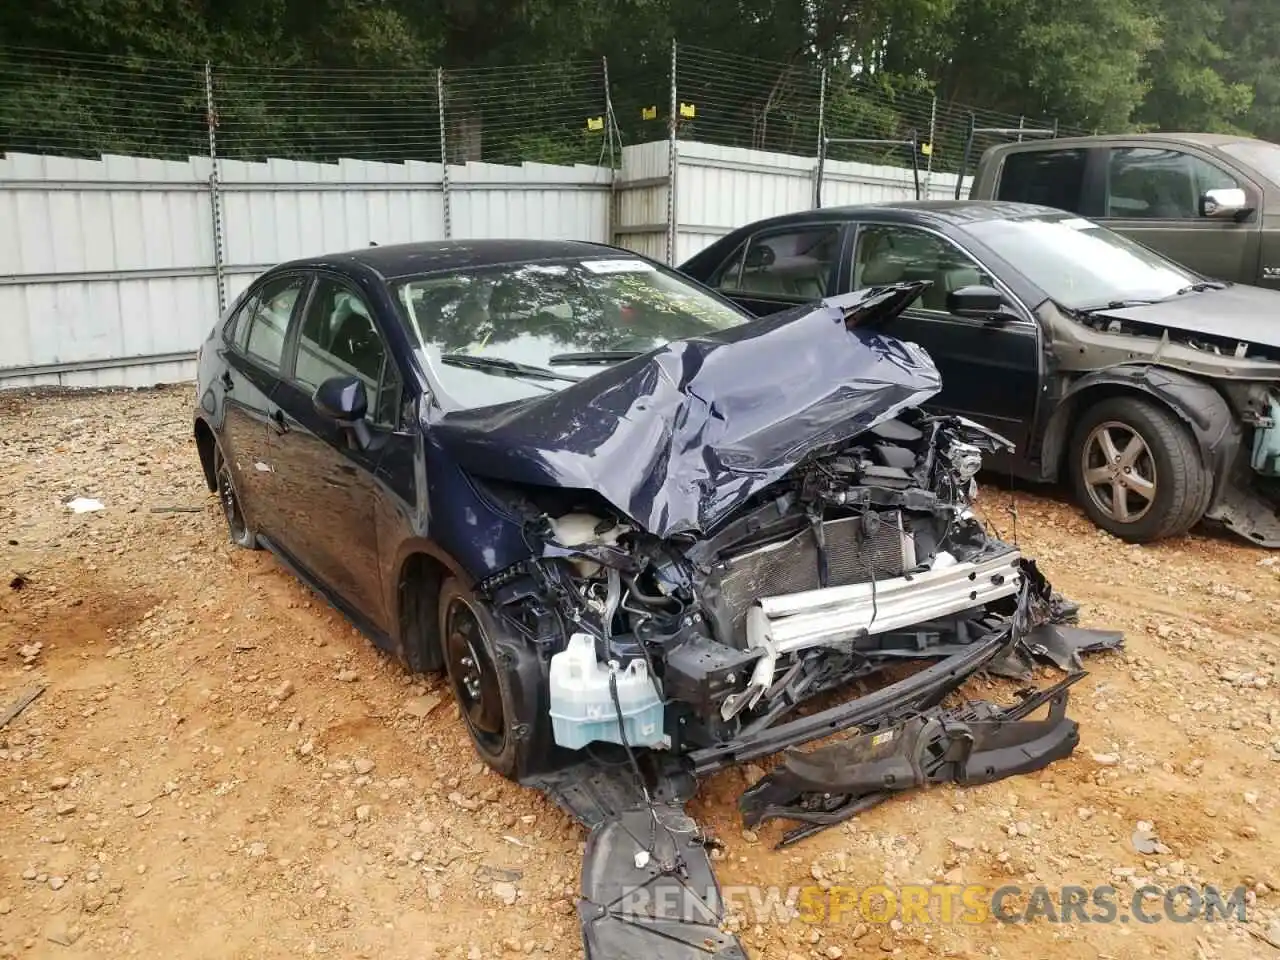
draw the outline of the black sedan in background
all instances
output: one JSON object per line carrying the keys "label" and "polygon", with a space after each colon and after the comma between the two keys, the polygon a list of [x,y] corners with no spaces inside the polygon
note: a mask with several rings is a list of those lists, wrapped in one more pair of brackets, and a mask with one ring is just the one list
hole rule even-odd
{"label": "black sedan in background", "polygon": [[1208,280],[1093,222],[1043,206],[983,201],[919,201],[805,211],[764,220],[736,229],[683,264],[680,269],[760,317],[820,297],[907,281],[927,281],[923,294],[887,324],[885,332],[924,347],[942,373],[942,390],[927,404],[932,410],[971,417],[1015,442],[1015,454],[986,464],[1033,481],[1068,480],[1092,521],[1119,537],[1140,543],[1182,533],[1204,518],[1216,520],[1258,544],[1280,547],[1280,292]]}

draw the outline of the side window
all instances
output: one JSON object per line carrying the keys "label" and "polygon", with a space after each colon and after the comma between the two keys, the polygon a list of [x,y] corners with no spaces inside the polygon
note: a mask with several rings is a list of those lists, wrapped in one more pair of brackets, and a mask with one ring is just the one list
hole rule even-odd
{"label": "side window", "polygon": [[853,290],[899,282],[925,280],[931,283],[912,306],[935,311],[946,311],[946,293],[968,286],[981,284],[992,285],[994,281],[976,261],[944,238],[909,226],[881,224],[867,224],[859,228],[855,253]]}
{"label": "side window", "polygon": [[237,325],[237,343],[243,343],[245,352],[272,368],[279,369],[290,318],[300,293],[305,289],[307,278],[299,276],[286,276],[267,282],[247,302]]}
{"label": "side window", "polygon": [[338,280],[322,276],[308,305],[298,339],[293,379],[312,391],[330,377],[355,376],[363,381],[369,398],[370,416],[376,423],[395,424],[400,378],[387,376],[384,386],[384,370],[394,374],[395,367],[365,303],[354,290]]}
{"label": "side window", "polygon": [[738,247],[728,261],[718,268],[711,277],[708,286],[727,292],[734,292],[740,290],[739,283],[743,257],[746,247],[745,243]]}
{"label": "side window", "polygon": [[1200,197],[1209,189],[1240,187],[1234,178],[1214,165],[1195,156],[1177,150],[1156,148],[1114,148],[1109,153],[1107,172],[1107,193],[1105,216],[1109,218],[1144,219],[1194,219],[1200,216]]}
{"label": "side window", "polygon": [[995,199],[1016,202],[1039,204],[1080,214],[1087,153],[1084,149],[1034,150],[1013,152],[1005,156]]}
{"label": "side window", "polygon": [[238,308],[231,314],[223,328],[223,340],[229,344],[233,344],[240,349],[244,349],[248,326],[247,318],[256,300],[252,295],[244,299]]}
{"label": "side window", "polygon": [[[826,295],[832,267],[838,257],[841,232],[841,224],[829,224],[795,228],[782,232],[760,235],[752,238],[745,250],[739,282],[735,288],[721,284],[721,289],[776,298],[803,301],[818,299]],[[731,279],[734,275],[731,270],[724,279]]]}

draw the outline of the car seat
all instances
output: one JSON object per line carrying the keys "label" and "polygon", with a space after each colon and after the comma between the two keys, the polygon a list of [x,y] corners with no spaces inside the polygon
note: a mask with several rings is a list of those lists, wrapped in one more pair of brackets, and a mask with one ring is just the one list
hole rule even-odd
{"label": "car seat", "polygon": [[372,321],[362,303],[345,293],[339,293],[335,300],[335,308],[332,315],[331,327],[335,332],[330,351],[333,355],[367,378],[372,383],[377,383],[380,377],[384,351]]}

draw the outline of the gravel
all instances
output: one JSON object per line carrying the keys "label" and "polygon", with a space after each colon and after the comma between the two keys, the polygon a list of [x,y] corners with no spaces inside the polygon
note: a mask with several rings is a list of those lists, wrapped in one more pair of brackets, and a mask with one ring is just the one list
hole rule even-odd
{"label": "gravel", "polygon": [[[528,947],[553,960],[581,957],[574,903],[584,831],[540,795],[495,777],[478,764],[442,677],[409,678],[267,554],[232,548],[213,497],[203,487],[190,434],[191,390],[52,396],[0,395],[0,569],[22,573],[0,578],[0,704],[40,681],[46,693],[0,733],[0,916],[0,955],[233,956],[294,960],[299,954],[407,960],[488,957]],[[743,832],[735,800],[769,763],[726,772],[705,782],[689,811],[725,845],[716,870],[722,884],[867,886],[925,881],[1077,885],[1189,882],[1250,889],[1248,933],[1241,924],[859,924],[813,926],[745,918],[740,928],[751,958],[873,957],[1158,956],[1254,960],[1280,923],[1276,762],[1280,757],[1279,565],[1273,554],[1208,532],[1144,548],[1109,538],[1053,494],[1017,493],[1019,543],[1068,597],[1081,602],[1083,623],[1125,630],[1126,651],[1088,659],[1090,675],[1071,690],[1070,713],[1080,721],[1081,745],[1074,756],[1041,773],[968,789],[941,788],[895,799],[793,848],[774,850],[783,823]],[[983,486],[979,507],[1001,530],[1012,530],[1009,492]],[[978,678],[967,695],[1011,698],[1014,684]],[[1168,852],[1138,853],[1132,836],[1145,826]],[[63,505],[78,495],[102,501],[104,510],[76,514]],[[198,513],[151,513],[152,506],[199,505]]]}

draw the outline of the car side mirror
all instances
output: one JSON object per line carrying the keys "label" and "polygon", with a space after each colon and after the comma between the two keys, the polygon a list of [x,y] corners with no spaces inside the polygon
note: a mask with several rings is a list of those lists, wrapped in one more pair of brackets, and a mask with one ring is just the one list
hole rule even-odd
{"label": "car side mirror", "polygon": [[971,285],[946,293],[946,308],[948,313],[956,316],[984,320],[1001,319],[1008,316],[1006,309],[1008,303],[1004,295],[994,288],[984,285]]}
{"label": "car side mirror", "polygon": [[363,381],[353,376],[340,376],[327,379],[319,385],[313,396],[313,406],[318,413],[352,432],[355,440],[362,449],[370,446],[371,436],[365,418],[368,412],[367,392]]}
{"label": "car side mirror", "polygon": [[1242,188],[1220,188],[1207,190],[1200,198],[1200,216],[1207,218],[1223,219],[1241,217],[1253,211],[1248,204],[1248,197]]}

